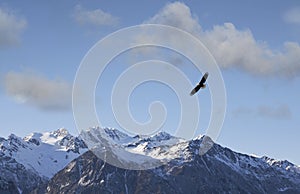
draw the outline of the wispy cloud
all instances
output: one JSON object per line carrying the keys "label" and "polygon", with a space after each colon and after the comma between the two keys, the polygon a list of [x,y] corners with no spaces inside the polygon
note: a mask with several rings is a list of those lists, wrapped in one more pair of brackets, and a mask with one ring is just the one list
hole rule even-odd
{"label": "wispy cloud", "polygon": [[19,43],[20,39],[20,35],[27,25],[27,21],[23,18],[16,16],[11,10],[7,10],[0,7],[0,47],[14,45]]}
{"label": "wispy cloud", "polygon": [[73,16],[74,16],[75,20],[81,25],[91,25],[100,27],[103,26],[114,26],[118,24],[119,22],[119,18],[112,15],[100,9],[90,10],[88,10],[84,8],[80,5],[76,5]]}
{"label": "wispy cloud", "polygon": [[292,113],[288,105],[284,104],[279,105],[274,107],[273,106],[261,105],[255,108],[244,107],[240,107],[236,109],[233,111],[233,115],[237,117],[244,116],[258,117],[274,119],[289,119],[292,117]]}
{"label": "wispy cloud", "polygon": [[[210,51],[216,59],[220,67],[225,69],[232,68],[237,68],[255,75],[268,76],[278,76],[292,78],[300,75],[300,45],[296,42],[284,42],[281,50],[272,50],[266,42],[258,41],[255,39],[250,29],[245,29],[241,30],[236,28],[234,24],[230,23],[225,23],[221,25],[215,25],[212,29],[206,30],[202,29],[197,17],[193,15],[189,7],[180,2],[177,2],[168,4],[154,16],[144,23],[154,23],[170,25],[187,31],[191,33],[202,41]],[[176,40],[179,44],[181,40]]]}
{"label": "wispy cloud", "polygon": [[19,72],[10,72],[5,75],[4,80],[4,86],[6,93],[19,103],[25,103],[33,106],[43,110],[67,110],[71,109],[71,96],[72,88],[70,84],[65,81],[59,80],[50,80],[46,78],[36,74]]}
{"label": "wispy cloud", "polygon": [[300,7],[295,7],[290,9],[283,15],[283,19],[288,23],[296,24],[300,25]]}
{"label": "wispy cloud", "polygon": [[258,107],[257,114],[262,116],[271,118],[280,119],[287,119],[291,118],[292,114],[288,106],[286,105],[281,105],[276,107],[262,106]]}

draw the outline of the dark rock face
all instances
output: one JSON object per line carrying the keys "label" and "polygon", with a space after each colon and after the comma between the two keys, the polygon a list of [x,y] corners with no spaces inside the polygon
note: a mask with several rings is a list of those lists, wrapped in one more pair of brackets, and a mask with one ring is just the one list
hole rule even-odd
{"label": "dark rock face", "polygon": [[22,193],[28,193],[37,187],[47,182],[47,180],[41,177],[37,174],[27,169],[21,164],[12,158],[0,154],[0,193],[14,193],[12,194],[20,193],[22,190]]}
{"label": "dark rock face", "polygon": [[0,177],[0,193],[3,194],[10,194],[19,193],[17,186],[13,183],[15,182],[5,180],[4,178]]}
{"label": "dark rock face", "polygon": [[190,154],[189,160],[182,161],[182,158],[176,158],[166,164],[156,168],[147,170],[128,170],[115,167],[103,162],[90,151],[77,158],[52,178],[44,190],[38,192],[57,193],[300,193],[300,178],[299,167],[289,163],[280,166],[280,163],[270,164],[265,157],[259,158],[237,153],[216,144],[206,154],[202,156],[198,154],[199,146],[202,140],[189,141],[189,145],[184,152]]}
{"label": "dark rock face", "polygon": [[91,152],[87,152],[82,156],[73,161],[64,169],[51,179],[46,189],[47,193],[108,193],[157,193],[161,190],[167,190],[173,193],[177,193],[175,189],[169,186],[166,180],[161,179],[160,175],[150,170],[142,171],[127,170],[115,167],[108,164],[99,159]]}

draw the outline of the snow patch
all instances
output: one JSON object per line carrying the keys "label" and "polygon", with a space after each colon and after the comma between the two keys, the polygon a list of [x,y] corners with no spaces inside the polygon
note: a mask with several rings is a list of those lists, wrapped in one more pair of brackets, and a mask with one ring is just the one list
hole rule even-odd
{"label": "snow patch", "polygon": [[66,146],[66,144],[61,144],[61,142],[64,138],[68,137],[68,139],[74,141],[74,137],[69,134],[67,130],[62,128],[52,132],[38,133],[32,133],[23,138],[23,139],[13,134],[9,136],[7,140],[2,141],[0,151],[6,155],[11,157],[19,163],[23,164],[26,168],[31,170],[43,177],[50,178],[60,170],[64,168],[69,162],[88,150],[88,149],[84,147],[80,147],[78,153],[70,151],[73,141],[70,146]]}

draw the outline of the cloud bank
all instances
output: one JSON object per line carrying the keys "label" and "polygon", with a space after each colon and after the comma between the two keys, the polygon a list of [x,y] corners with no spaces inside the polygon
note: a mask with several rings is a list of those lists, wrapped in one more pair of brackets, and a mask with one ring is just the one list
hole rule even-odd
{"label": "cloud bank", "polygon": [[71,100],[72,88],[70,84],[64,81],[60,80],[50,80],[41,76],[34,74],[15,72],[10,72],[5,75],[4,80],[4,86],[5,90],[8,95],[13,97],[17,102],[22,103],[26,103],[34,106],[42,110],[71,110]]}
{"label": "cloud bank", "polygon": [[78,5],[75,8],[74,13],[73,15],[76,21],[81,25],[91,25],[100,27],[103,26],[114,26],[118,24],[120,19],[110,14],[103,11],[101,9],[89,10],[84,9],[82,6]]}
{"label": "cloud bank", "polygon": [[[233,23],[225,23],[221,25],[215,25],[212,29],[206,30],[202,29],[197,17],[193,15],[189,7],[180,2],[176,2],[168,4],[154,16],[144,23],[150,23],[163,24],[177,27],[189,32],[201,40],[210,51],[215,58],[220,67],[224,69],[237,68],[252,74],[262,76],[277,76],[281,77],[292,78],[300,75],[300,45],[296,42],[284,42],[281,50],[279,51],[270,49],[266,42],[256,41],[250,29],[245,29],[241,30],[236,28]],[[179,42],[181,40],[175,40]]]}
{"label": "cloud bank", "polygon": [[20,39],[20,35],[27,25],[27,23],[25,19],[18,17],[11,11],[5,10],[0,7],[0,47],[7,46],[11,46],[19,43]]}

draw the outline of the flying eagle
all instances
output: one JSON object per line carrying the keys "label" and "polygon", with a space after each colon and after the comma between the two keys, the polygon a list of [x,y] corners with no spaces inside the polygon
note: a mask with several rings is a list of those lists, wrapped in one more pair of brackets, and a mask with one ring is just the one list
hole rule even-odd
{"label": "flying eagle", "polygon": [[199,83],[198,84],[191,92],[190,94],[191,96],[195,94],[197,92],[198,92],[199,89],[202,88],[204,89],[206,87],[205,83],[207,79],[209,74],[207,73],[209,72],[206,72]]}

